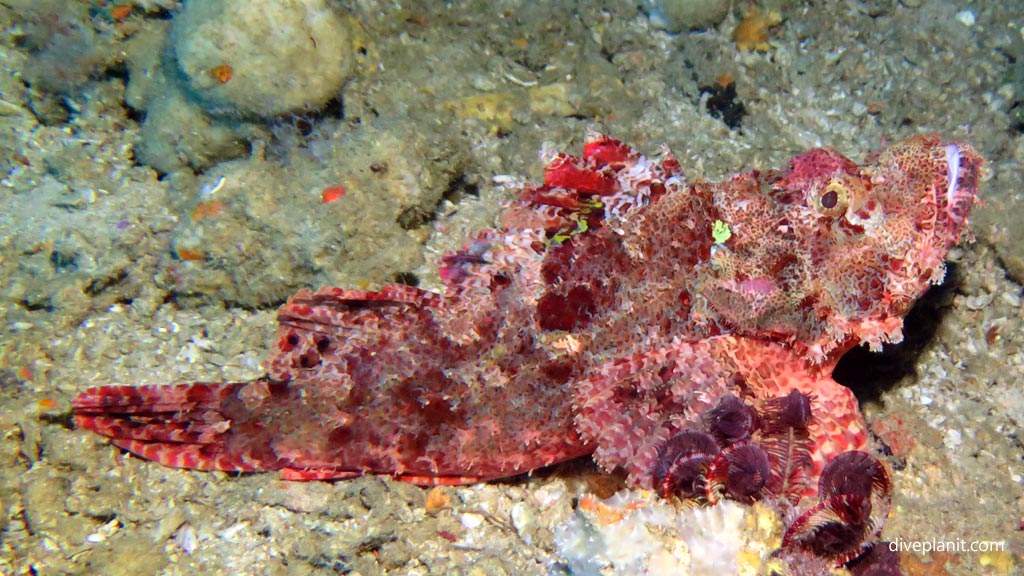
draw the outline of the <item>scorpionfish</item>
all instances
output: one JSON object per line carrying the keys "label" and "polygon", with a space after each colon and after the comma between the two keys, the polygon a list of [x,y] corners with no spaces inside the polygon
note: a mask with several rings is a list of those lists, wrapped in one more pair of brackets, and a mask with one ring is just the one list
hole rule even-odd
{"label": "scorpionfish", "polygon": [[747,502],[772,496],[804,511],[788,527],[784,544],[841,563],[856,557],[877,534],[888,510],[889,480],[885,466],[869,455],[867,430],[853,394],[830,377],[839,358],[853,346],[901,341],[902,318],[930,284],[942,281],[946,252],[969,235],[967,220],[978,190],[983,161],[970,146],[929,135],[911,137],[870,155],[861,166],[831,148],[814,149],[792,158],[785,169],[743,172],[717,183],[687,178],[669,150],[652,159],[606,136],[591,132],[580,156],[547,153],[543,185],[524,185],[502,215],[500,227],[480,232],[440,263],[444,294],[394,283],[372,291],[330,288],[296,293],[279,311],[279,330],[262,378],[251,382],[97,387],[82,392],[72,403],[76,426],[101,434],[123,449],[168,466],[204,470],[250,471],[277,470],[288,480],[335,479],[375,473],[421,484],[465,483],[511,476],[591,453],[604,469],[623,471],[630,485],[709,503],[725,497]]}

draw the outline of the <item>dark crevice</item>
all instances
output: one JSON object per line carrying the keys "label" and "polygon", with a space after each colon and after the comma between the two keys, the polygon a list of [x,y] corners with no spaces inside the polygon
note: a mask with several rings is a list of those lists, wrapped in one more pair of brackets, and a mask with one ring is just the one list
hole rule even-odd
{"label": "dark crevice", "polygon": [[146,15],[147,19],[164,20],[172,20],[176,13],[176,12],[169,9],[163,8],[159,8],[155,10],[147,10]]}
{"label": "dark crevice", "polygon": [[395,538],[388,535],[378,535],[374,536],[371,536],[359,544],[357,548],[357,551],[362,554],[373,553],[381,550],[385,545],[395,541]]}
{"label": "dark crevice", "polygon": [[77,254],[56,248],[50,252],[50,261],[53,266],[57,273],[78,270],[77,258]]}
{"label": "dark crevice", "polygon": [[404,230],[412,230],[423,226],[435,221],[442,206],[447,202],[457,204],[467,196],[479,197],[480,190],[476,184],[467,180],[464,173],[460,171],[453,175],[440,198],[431,209],[418,205],[408,207],[400,213],[396,221]]}
{"label": "dark crevice", "polygon": [[397,283],[415,287],[419,285],[420,281],[419,277],[415,274],[411,272],[398,272],[393,276],[393,281]]}
{"label": "dark crevice", "polygon": [[109,79],[120,79],[127,84],[129,80],[129,70],[127,64],[123,61],[116,61],[107,66],[103,71],[103,75]]}
{"label": "dark crevice", "polygon": [[52,414],[44,413],[39,415],[39,420],[47,424],[56,425],[67,430],[73,430],[76,428],[74,424],[72,412],[69,411],[57,414]]}
{"label": "dark crevice", "polygon": [[327,571],[334,574],[342,575],[351,573],[352,569],[347,558],[342,555],[332,555],[324,553],[308,559],[309,565],[314,568]]}
{"label": "dark crevice", "polygon": [[116,275],[103,278],[93,278],[84,289],[84,293],[91,296],[95,296],[109,289],[114,286],[121,284],[128,278],[128,272],[125,270],[120,270]]}
{"label": "dark crevice", "polygon": [[1024,101],[1017,101],[1013,103],[1008,112],[1009,116],[1009,129],[1014,135],[1024,134]]}
{"label": "dark crevice", "polygon": [[699,86],[700,94],[708,94],[709,96],[706,102],[707,111],[713,117],[719,119],[731,129],[737,129],[741,127],[742,121],[747,114],[744,104],[739,100],[736,92],[735,83],[730,83],[724,87],[717,85]]}
{"label": "dark crevice", "polygon": [[123,102],[123,107],[126,118],[140,125],[145,121],[146,116],[146,112],[135,108]]}
{"label": "dark crevice", "polygon": [[287,301],[289,297],[285,296],[261,301],[257,304],[245,303],[229,299],[223,301],[224,308],[229,310],[234,309],[244,310],[248,312],[270,311],[280,309]]}
{"label": "dark crevice", "polygon": [[116,519],[117,519],[117,515],[113,513],[99,513],[95,514],[86,512],[86,513],[81,514],[85,517],[95,521],[101,524],[106,524]]}
{"label": "dark crevice", "polygon": [[27,299],[23,299],[18,304],[27,311],[43,311],[49,313],[53,313],[56,309],[48,298],[37,301],[31,301]]}
{"label": "dark crevice", "polygon": [[474,183],[469,182],[465,177],[464,173],[460,172],[450,181],[446,190],[442,196],[442,200],[448,200],[455,205],[467,196],[479,197],[480,192],[478,186]]}
{"label": "dark crevice", "polygon": [[172,290],[167,292],[162,300],[162,304],[175,306],[179,309],[195,309],[211,305],[223,306],[226,310],[237,309],[252,313],[263,311],[276,310],[286,303],[288,297],[282,297],[261,301],[257,304],[245,303],[230,299],[219,299],[207,294],[176,290]]}
{"label": "dark crevice", "polygon": [[335,97],[324,104],[319,110],[300,114],[287,114],[280,117],[283,121],[291,123],[303,137],[307,137],[311,136],[324,119],[345,119],[343,100],[339,97]]}
{"label": "dark crevice", "polygon": [[396,221],[403,230],[414,230],[436,219],[436,214],[427,210],[420,206],[410,206],[402,211],[397,218]]}

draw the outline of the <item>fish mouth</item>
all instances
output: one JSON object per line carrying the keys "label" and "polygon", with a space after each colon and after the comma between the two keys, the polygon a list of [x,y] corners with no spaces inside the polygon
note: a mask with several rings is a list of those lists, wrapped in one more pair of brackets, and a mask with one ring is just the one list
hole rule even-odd
{"label": "fish mouth", "polygon": [[947,206],[952,205],[958,182],[961,166],[960,162],[961,158],[961,153],[958,145],[952,143],[945,146],[945,150],[947,166],[947,185],[946,196]]}
{"label": "fish mouth", "polygon": [[935,194],[939,206],[944,206],[951,230],[958,232],[963,226],[974,202],[978,177],[978,166],[974,163],[960,144],[956,143],[949,143],[944,146],[946,165],[946,185],[944,190],[936,187]]}

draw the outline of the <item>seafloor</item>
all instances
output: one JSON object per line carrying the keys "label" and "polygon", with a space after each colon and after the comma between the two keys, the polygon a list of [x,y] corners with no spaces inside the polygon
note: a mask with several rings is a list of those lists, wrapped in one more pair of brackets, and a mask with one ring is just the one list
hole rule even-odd
{"label": "seafloor", "polygon": [[[70,402],[76,392],[93,385],[255,379],[274,331],[274,310],[293,290],[325,284],[358,287],[392,279],[434,288],[437,255],[458,245],[465,232],[491,224],[510,180],[538,179],[542,146],[578,152],[586,129],[597,128],[653,154],[668,143],[690,176],[716,179],[740,170],[776,166],[806,148],[828,144],[857,159],[888,140],[933,131],[974,144],[988,161],[984,200],[972,218],[977,241],[954,250],[946,283],[934,289],[908,320],[908,341],[880,355],[860,354],[843,366],[843,381],[855,387],[894,473],[895,506],[884,535],[889,540],[1005,541],[1005,553],[942,552],[901,554],[906,574],[1018,574],[1024,543],[1024,369],[1021,284],[1024,266],[1024,4],[1015,0],[815,0],[766,3],[782,15],[762,50],[740,50],[730,35],[752,3],[738,0],[723,21],[704,31],[665,32],[632,2],[327,2],[352,28],[351,75],[334,98],[314,112],[265,115],[209,108],[210,117],[174,113],[192,109],[159,100],[175,81],[160,47],[180,7],[174,1],[0,2],[0,159],[4,172],[0,203],[0,574],[565,574],[553,540],[584,490],[607,496],[619,486],[588,463],[577,463],[502,482],[445,489],[427,502],[425,489],[375,477],[332,483],[287,483],[272,473],[240,476],[170,469],[131,457],[70,425]],[[347,190],[339,200],[324,204],[321,192],[339,184]]]}

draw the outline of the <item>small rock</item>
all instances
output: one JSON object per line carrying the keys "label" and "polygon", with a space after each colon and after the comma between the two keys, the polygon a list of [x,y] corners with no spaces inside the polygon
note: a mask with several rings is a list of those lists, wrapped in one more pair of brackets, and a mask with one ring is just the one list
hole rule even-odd
{"label": "small rock", "polygon": [[719,0],[648,0],[646,4],[653,24],[672,32],[709,28],[721,22],[729,12],[731,2]]}
{"label": "small rock", "polygon": [[473,529],[477,528],[483,524],[484,518],[482,515],[473,513],[465,513],[460,516],[460,522],[468,529]]}
{"label": "small rock", "polygon": [[1021,306],[1021,299],[1020,295],[1016,292],[1003,292],[1000,297],[1003,302],[1008,305],[1015,308]]}
{"label": "small rock", "polygon": [[532,514],[528,506],[525,502],[518,502],[512,507],[511,514],[511,519],[514,527],[521,535],[525,533],[528,528],[532,524],[533,518]]}
{"label": "small rock", "polygon": [[943,443],[947,448],[952,450],[960,447],[963,443],[962,434],[958,430],[950,429],[946,433]]}
{"label": "small rock", "polygon": [[352,71],[354,63],[351,23],[325,0],[269,1],[253,3],[242,0],[203,0],[186,2],[184,8],[174,19],[172,33],[175,60],[192,93],[197,96],[207,110],[216,114],[274,116],[297,110],[314,110],[337,95]]}

